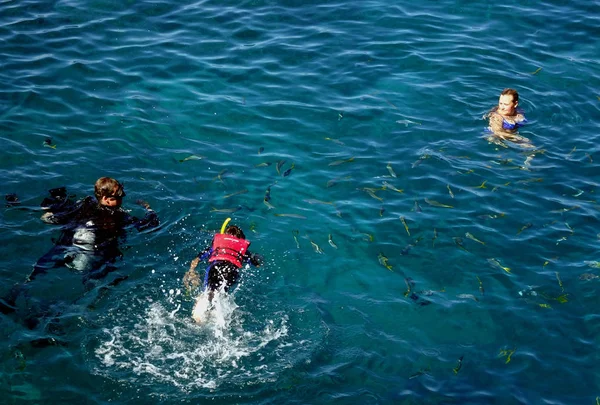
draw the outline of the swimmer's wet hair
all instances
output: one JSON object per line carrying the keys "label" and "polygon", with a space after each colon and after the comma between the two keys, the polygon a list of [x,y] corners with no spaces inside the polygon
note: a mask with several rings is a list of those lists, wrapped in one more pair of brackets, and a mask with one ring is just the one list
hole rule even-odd
{"label": "swimmer's wet hair", "polygon": [[245,235],[244,233],[239,227],[235,226],[228,226],[225,231],[225,234],[229,234],[234,236],[240,239],[245,239]]}
{"label": "swimmer's wet hair", "polygon": [[97,180],[95,184],[95,195],[98,200],[102,200],[102,197],[117,196],[121,197],[125,196],[124,187],[121,183],[114,179],[109,177],[102,177]]}

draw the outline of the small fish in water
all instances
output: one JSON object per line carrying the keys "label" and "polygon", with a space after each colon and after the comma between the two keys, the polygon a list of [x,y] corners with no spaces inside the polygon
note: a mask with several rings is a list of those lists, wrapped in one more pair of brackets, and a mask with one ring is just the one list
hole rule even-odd
{"label": "small fish in water", "polygon": [[410,243],[402,249],[400,253],[402,254],[400,255],[407,255],[414,246],[412,243]]}
{"label": "small fish in water", "polygon": [[292,233],[298,249],[300,249],[300,245],[298,240],[297,237],[298,233],[299,235],[299,231],[297,230],[293,230]]}
{"label": "small fish in water", "polygon": [[389,173],[392,177],[396,178],[397,176],[393,169],[391,165],[391,163],[388,163],[386,167]]}
{"label": "small fish in water", "polygon": [[409,379],[412,379],[418,377],[422,375],[427,375],[429,370],[429,368],[425,369],[421,369],[409,376]]}
{"label": "small fish in water", "polygon": [[179,162],[181,163],[192,160],[200,160],[204,158],[201,156],[195,155],[191,155],[183,159],[180,159]]}
{"label": "small fish in water", "polygon": [[384,212],[385,212],[385,208],[382,206],[380,209],[379,213],[380,217],[382,217]]}
{"label": "small fish in water", "polygon": [[479,301],[478,298],[471,294],[459,294],[458,293],[457,298],[464,299],[471,299],[477,302]]}
{"label": "small fish in water", "polygon": [[52,142],[51,138],[46,138],[44,141],[43,146],[46,147],[54,149],[56,149],[56,144],[52,144]]}
{"label": "small fish in water", "polygon": [[317,204],[330,205],[334,205],[334,203],[332,202],[323,201],[315,199],[304,199],[304,201],[310,204]]}
{"label": "small fish in water", "polygon": [[557,246],[560,242],[565,241],[568,239],[566,238],[568,237],[564,236],[560,238],[559,238],[556,243]]}
{"label": "small fish in water", "polygon": [[323,139],[331,141],[342,146],[343,146],[346,144],[341,141],[340,140],[327,137],[326,137]]}
{"label": "small fish in water", "polygon": [[257,226],[256,222],[251,222],[249,227],[250,231],[253,231],[251,232],[256,233],[256,226]]}
{"label": "small fish in water", "polygon": [[316,253],[320,254],[324,254],[324,253],[320,247],[314,242],[311,239],[310,242],[314,249]]}
{"label": "small fish in water", "polygon": [[455,198],[454,193],[453,193],[451,188],[449,184],[448,183],[447,188],[449,193],[451,197],[452,198],[454,199]]}
{"label": "small fish in water", "polygon": [[458,374],[458,373],[462,367],[463,360],[464,356],[462,356],[458,359],[458,363],[456,367],[454,368],[453,369],[454,374]]}
{"label": "small fish in water", "polygon": [[211,212],[224,213],[233,213],[238,211],[242,209],[241,205],[237,207],[233,208],[228,208],[220,209],[213,207],[211,208]]}
{"label": "small fish in water", "polygon": [[466,231],[465,235],[467,238],[472,240],[483,245],[486,243],[474,237],[471,233],[467,232]]}
{"label": "small fish in water", "polygon": [[362,233],[363,237],[362,239],[368,242],[373,242],[374,240],[374,236],[372,234],[366,233]]}
{"label": "small fish in water", "polygon": [[276,170],[278,174],[281,174],[280,169],[281,171],[282,166],[285,164],[286,160],[281,160],[277,162],[276,166]]}
{"label": "small fish in water", "polygon": [[406,119],[402,120],[397,120],[396,123],[405,125],[405,127],[408,127],[409,124],[420,125],[421,125],[421,123],[413,121]]}
{"label": "small fish in water", "polygon": [[542,70],[542,67],[540,67],[535,70],[536,71],[531,72],[532,75],[536,75],[538,73]]}
{"label": "small fish in water", "polygon": [[550,309],[552,308],[549,304],[543,303],[537,305],[541,306],[539,307]]}
{"label": "small fish in water", "polygon": [[328,181],[326,187],[328,188],[332,187],[336,184],[341,180],[348,180],[352,178],[351,176],[347,176],[340,178],[336,178]]}
{"label": "small fish in water", "polygon": [[436,239],[437,239],[438,235],[436,228],[435,227],[433,232],[434,234],[432,238],[432,248],[434,247]]}
{"label": "small fish in water", "polygon": [[566,222],[565,221],[565,225],[571,232],[571,234],[574,234],[574,229]]}
{"label": "small fish in water", "polygon": [[380,201],[384,201],[382,200],[384,199],[378,196],[377,196],[373,190],[369,188],[364,188],[360,190],[367,192],[371,197]]}
{"label": "small fish in water", "polygon": [[264,147],[260,147],[258,150],[258,155],[259,155],[264,151]]}
{"label": "small fish in water", "polygon": [[388,270],[393,271],[393,269],[391,265],[389,264],[388,259],[381,251],[378,255],[378,260],[380,264],[388,269]]}
{"label": "small fish in water", "polygon": [[493,258],[488,258],[487,260],[489,264],[493,267],[499,268],[508,273],[511,273],[511,269],[508,267],[502,266],[500,262],[497,259]]}
{"label": "small fish in water", "polygon": [[414,205],[412,211],[418,212],[418,213],[422,212],[422,210],[416,199],[414,202]]}
{"label": "small fish in water", "polygon": [[334,249],[338,249],[337,245],[334,242],[332,238],[332,234],[330,233],[328,237],[328,242]]}
{"label": "small fish in water", "polygon": [[388,182],[387,181],[383,181],[382,186],[383,184],[383,189],[388,189],[388,188],[399,193],[403,193],[403,189],[399,189],[394,186]]}
{"label": "small fish in water", "polygon": [[517,231],[517,235],[518,235],[525,230],[530,228],[534,225],[532,223],[528,223],[526,224],[520,228],[518,232]]}
{"label": "small fish in water", "polygon": [[586,281],[592,280],[600,278],[600,277],[591,273],[584,273],[579,276],[579,280]]}
{"label": "small fish in water", "polygon": [[459,237],[453,237],[454,243],[455,241],[456,246],[463,250],[468,252],[468,249],[465,248],[463,243],[463,239]]}
{"label": "small fish in water", "polygon": [[338,114],[338,120],[339,122],[342,118],[343,120],[343,113],[341,112],[339,113]]}
{"label": "small fish in water", "polygon": [[400,217],[400,221],[401,221],[408,235],[410,236],[410,233],[409,228],[404,217]]}
{"label": "small fish in water", "polygon": [[407,291],[404,292],[404,296],[407,297],[412,291],[412,286],[413,288],[415,284],[414,281],[410,278],[405,278],[404,280],[407,287]]}
{"label": "small fish in water", "polygon": [[560,278],[559,273],[560,272],[555,272],[556,276],[559,286],[560,287],[562,292],[564,293],[564,289],[563,284]]}
{"label": "small fish in water", "polygon": [[600,262],[598,261],[583,261],[585,262],[583,263],[592,268],[600,268]]}
{"label": "small fish in water", "polygon": [[355,157],[350,157],[352,158],[347,158],[349,159],[335,161],[331,163],[329,163],[329,166],[335,166],[340,165],[342,164],[351,162],[355,160]]}
{"label": "small fish in water", "polygon": [[476,277],[479,283],[479,290],[482,296],[483,294],[484,296],[484,289],[483,284],[481,280],[477,275]]}
{"label": "small fish in water", "polygon": [[511,361],[511,357],[513,353],[517,350],[515,349],[501,349],[499,355],[497,356],[502,357],[506,357],[505,365],[506,364],[507,364]]}
{"label": "small fish in water", "polygon": [[283,177],[286,177],[290,175],[292,171],[295,167],[295,163],[292,163],[291,167],[288,169],[283,173]]}
{"label": "small fish in water", "polygon": [[271,165],[273,163],[269,162],[261,162],[263,163],[256,164],[254,167],[258,168],[261,167],[267,167]]}
{"label": "small fish in water", "polygon": [[267,206],[268,210],[273,209],[275,209],[275,205],[274,207],[266,198],[265,200],[264,198],[263,203]]}
{"label": "small fish in water", "polygon": [[223,184],[223,176],[230,171],[227,169],[223,169],[214,179],[213,177],[213,181],[218,180],[222,182]]}
{"label": "small fish in water", "polygon": [[273,214],[278,217],[287,217],[301,219],[306,219],[306,217],[298,214],[279,213],[278,213]]}
{"label": "small fish in water", "polygon": [[271,186],[269,186],[266,190],[265,192],[264,201],[267,202],[271,200]]}
{"label": "small fish in water", "polygon": [[426,154],[424,154],[416,161],[412,163],[411,167],[414,168],[418,167],[424,160],[430,158],[430,155]]}
{"label": "small fish in water", "polygon": [[247,193],[249,191],[246,189],[242,190],[241,190],[228,195],[223,196],[222,198],[225,199],[238,195]]}
{"label": "small fish in water", "polygon": [[428,204],[432,206],[444,208],[454,208],[454,207],[449,205],[443,204],[437,201],[425,198],[424,201]]}
{"label": "small fish in water", "polygon": [[487,183],[487,180],[483,181],[481,185],[473,187],[476,188],[481,189],[485,189],[487,188],[485,184]]}

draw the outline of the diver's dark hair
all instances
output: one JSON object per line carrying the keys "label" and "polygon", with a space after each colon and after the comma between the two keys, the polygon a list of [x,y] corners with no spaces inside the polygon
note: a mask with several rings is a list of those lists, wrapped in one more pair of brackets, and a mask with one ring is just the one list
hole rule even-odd
{"label": "diver's dark hair", "polygon": [[510,88],[505,88],[501,93],[501,95],[510,95],[513,97],[513,101],[518,103],[519,97],[517,90]]}
{"label": "diver's dark hair", "polygon": [[102,177],[97,180],[95,184],[95,190],[94,192],[97,199],[99,201],[105,196],[114,196],[121,197],[125,196],[124,187],[121,183],[116,180],[112,178],[106,177]]}
{"label": "diver's dark hair", "polygon": [[228,234],[232,235],[240,239],[245,239],[245,235],[244,233],[239,227],[235,226],[228,226],[226,229],[225,233]]}

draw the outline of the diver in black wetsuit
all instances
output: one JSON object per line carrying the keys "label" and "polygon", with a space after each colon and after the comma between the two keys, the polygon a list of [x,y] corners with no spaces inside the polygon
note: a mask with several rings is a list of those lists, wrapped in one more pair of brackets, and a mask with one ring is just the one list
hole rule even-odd
{"label": "diver in black wetsuit", "polygon": [[50,190],[51,197],[42,202],[42,209],[46,211],[41,218],[45,223],[63,225],[63,229],[54,247],[37,261],[32,272],[27,278],[24,284],[17,284],[12,290],[9,296],[0,301],[0,312],[9,313],[15,310],[14,302],[24,286],[51,269],[65,266],[83,273],[83,282],[86,283],[90,280],[103,278],[110,272],[116,269],[113,265],[123,255],[119,248],[126,235],[127,228],[133,227],[139,231],[159,226],[158,216],[145,201],[140,200],[136,202],[147,210],[145,218],[139,219],[132,216],[120,206],[125,195],[123,185],[116,180],[108,177],[102,177],[95,182],[95,199],[89,196],[77,202],[68,199],[65,187]]}

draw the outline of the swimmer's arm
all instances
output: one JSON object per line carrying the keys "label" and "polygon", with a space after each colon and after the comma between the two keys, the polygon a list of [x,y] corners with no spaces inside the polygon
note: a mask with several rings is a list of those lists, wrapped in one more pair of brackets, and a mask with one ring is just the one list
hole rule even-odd
{"label": "swimmer's arm", "polygon": [[504,131],[503,124],[503,117],[496,113],[491,113],[489,116],[489,127],[492,132],[497,135],[501,136],[501,137],[505,135],[513,135],[505,130]]}

